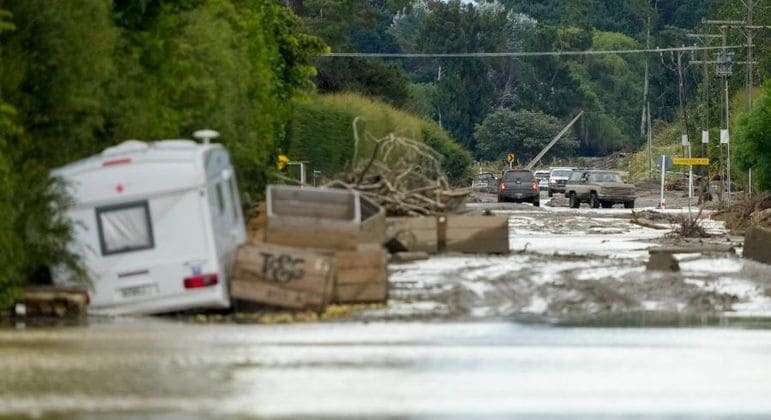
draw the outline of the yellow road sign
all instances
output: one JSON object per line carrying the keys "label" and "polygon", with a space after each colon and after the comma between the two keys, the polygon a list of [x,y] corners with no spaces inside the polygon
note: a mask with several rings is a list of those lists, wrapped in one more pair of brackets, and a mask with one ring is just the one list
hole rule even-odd
{"label": "yellow road sign", "polygon": [[673,160],[674,165],[697,166],[709,166],[710,162],[709,158],[679,158],[675,157]]}
{"label": "yellow road sign", "polygon": [[516,155],[513,153],[509,153],[507,156],[507,161],[510,163],[515,161],[516,159]]}
{"label": "yellow road sign", "polygon": [[278,156],[277,161],[277,168],[278,170],[282,170],[286,167],[289,162],[289,158],[285,155],[282,154]]}

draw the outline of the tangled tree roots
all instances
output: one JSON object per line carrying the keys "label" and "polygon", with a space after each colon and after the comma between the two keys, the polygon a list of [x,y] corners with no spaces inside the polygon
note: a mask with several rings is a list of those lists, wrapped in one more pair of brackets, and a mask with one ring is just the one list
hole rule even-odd
{"label": "tangled tree roots", "polygon": [[701,222],[703,208],[700,208],[698,214],[694,217],[687,214],[679,215],[672,217],[674,228],[670,235],[675,237],[684,238],[706,238],[710,237]]}
{"label": "tangled tree roots", "polygon": [[354,153],[350,170],[340,176],[327,186],[355,189],[384,207],[388,216],[419,216],[451,212],[461,208],[470,194],[470,189],[455,189],[450,186],[448,180],[441,167],[442,156],[430,147],[418,141],[390,134],[385,137],[377,139],[366,133],[370,142],[373,146],[369,159],[360,160],[358,155],[362,146],[356,125],[358,118],[354,122]]}

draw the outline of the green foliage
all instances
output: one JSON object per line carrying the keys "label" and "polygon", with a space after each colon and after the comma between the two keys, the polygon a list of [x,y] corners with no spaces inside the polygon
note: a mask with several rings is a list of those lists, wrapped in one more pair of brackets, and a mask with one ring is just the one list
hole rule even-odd
{"label": "green foliage", "polygon": [[[357,127],[361,138],[373,137],[380,138],[392,133],[424,142],[444,156],[443,167],[451,181],[456,183],[465,180],[471,161],[470,155],[451,139],[447,133],[435,124],[398,110],[384,103],[353,94],[336,94],[332,95],[320,95],[308,101],[298,104],[294,116],[288,130],[288,138],[283,147],[291,159],[309,161],[311,168],[322,171],[322,176],[330,178],[345,170],[353,156],[354,148],[353,121],[358,117]],[[359,158],[366,158],[371,152],[371,143],[365,143],[363,139],[359,151]]]}
{"label": "green foliage", "polygon": [[[654,127],[654,131],[652,152],[653,159],[659,159],[662,154],[673,156],[678,156],[682,155],[682,148],[679,143],[681,133],[679,124],[661,124]],[[650,165],[648,161],[648,152],[646,147],[630,155],[628,159],[628,169],[630,181],[637,182],[649,179],[649,171]],[[657,171],[654,165],[654,178],[659,176],[660,172]]]}
{"label": "green foliage", "polygon": [[[0,309],[5,308],[16,299],[27,280],[40,273],[42,267],[60,265],[67,267],[81,280],[85,277],[79,259],[67,249],[68,243],[72,237],[71,227],[62,216],[68,205],[67,197],[61,187],[49,178],[47,169],[26,157],[35,150],[17,123],[19,116],[14,108],[0,96]],[[0,33],[16,30],[16,25],[10,22],[14,15],[4,10],[0,10]],[[2,73],[2,81],[15,80],[24,76],[23,72],[12,73],[6,67]],[[0,57],[7,57],[7,48],[1,48]],[[6,33],[1,39],[8,39]]]}
{"label": "green foliage", "polygon": [[62,217],[70,203],[62,185],[51,179],[46,168],[27,159],[7,144],[24,134],[14,123],[15,113],[14,109],[0,100],[0,310],[10,304],[17,298],[21,288],[28,280],[40,275],[45,267],[61,265],[67,268],[80,280],[86,279],[79,260],[67,247],[73,237],[72,226]]}
{"label": "green foliage", "polygon": [[347,92],[355,92],[380,99],[399,107],[406,105],[410,101],[409,79],[406,73],[398,65],[363,59],[326,59],[320,67],[316,79],[318,90],[322,93]]}
{"label": "green foliage", "polygon": [[[22,282],[22,274],[23,268],[19,256],[23,248],[23,244],[15,229],[15,222],[18,212],[14,204],[14,197],[19,187],[13,180],[14,170],[10,157],[7,153],[8,147],[6,143],[8,137],[14,134],[17,130],[10,120],[14,110],[0,100],[0,309],[10,304],[17,295]],[[10,25],[4,27],[10,29]]]}
{"label": "green foliage", "polygon": [[436,106],[437,88],[435,84],[431,83],[411,83],[408,87],[410,95],[410,101],[405,110],[414,113],[423,118],[435,121],[440,113],[440,109]]}
{"label": "green foliage", "polygon": [[[441,63],[441,71],[442,75],[436,83],[437,89],[436,104],[442,106],[438,121],[465,147],[471,151],[475,150],[474,128],[477,123],[482,120],[492,106],[494,87],[487,75],[486,63],[477,59],[469,58],[450,60]],[[434,3],[431,12],[426,15],[420,27],[416,47],[419,52],[435,52],[440,53],[481,51],[494,49],[494,45],[489,45],[494,38],[485,36],[485,27],[479,10],[470,4],[463,4],[458,0]]]}
{"label": "green foliage", "polygon": [[762,96],[754,101],[752,113],[740,115],[735,136],[735,153],[734,158],[740,169],[744,170],[753,169],[753,182],[760,190],[771,191],[771,136],[768,135],[771,131],[771,81],[767,81],[764,86]]}
{"label": "green foliage", "polygon": [[[481,124],[477,126],[475,134],[477,141],[480,158],[489,161],[502,160],[510,152],[515,152],[521,164],[525,164],[534,158],[552,139],[563,128],[563,124],[555,117],[540,112],[520,111],[514,111],[506,109],[499,109],[488,116]],[[575,152],[577,144],[573,136],[568,135],[560,140],[550,152],[548,156],[565,157],[571,156]]]}
{"label": "green foliage", "polygon": [[[335,51],[387,52],[396,50],[396,43],[387,30],[392,18],[392,14],[401,6],[402,0],[375,2],[348,0],[304,0],[296,3],[295,10],[302,18],[306,26],[315,34],[320,37]],[[408,78],[401,66],[374,59],[340,58],[319,58],[315,63],[318,69],[316,81],[319,91],[323,93],[346,92],[355,92],[375,97],[400,107],[405,105],[409,100]]]}
{"label": "green foliage", "polygon": [[160,6],[154,13],[146,31],[130,31],[125,28],[116,52],[118,75],[111,85],[110,118],[110,137],[120,139],[131,138],[150,139],[179,137],[204,127],[216,128],[232,155],[245,196],[243,201],[248,205],[260,196],[269,176],[275,141],[283,138],[287,121],[290,117],[292,98],[304,95],[313,88],[309,78],[315,73],[309,63],[313,54],[323,50],[324,46],[315,38],[303,34],[299,29],[299,21],[285,8],[266,1],[238,1],[217,0],[206,2],[197,7]]}
{"label": "green foliage", "polygon": [[443,156],[442,167],[450,182],[460,185],[465,185],[470,177],[470,171],[472,162],[471,155],[463,147],[456,143],[451,139],[446,131],[434,124],[425,124],[422,128],[421,135],[423,142],[431,147]]}
{"label": "green foliage", "polygon": [[112,51],[116,34],[110,19],[110,0],[75,0],[63,2],[54,7],[46,0],[7,0],[2,6],[10,11],[16,30],[0,34],[0,63],[0,88],[6,101],[15,106],[19,123],[34,141],[23,144],[13,144],[14,148],[23,147],[26,154],[42,161],[47,165],[59,165],[91,152],[100,142],[100,132],[104,126],[103,105],[105,101],[105,85],[112,72]]}
{"label": "green foliage", "polygon": [[[434,94],[413,101],[414,108],[440,122],[465,146],[482,158],[483,153],[474,142],[473,129],[495,109],[539,111],[564,120],[571,119],[580,109],[588,112],[580,134],[582,153],[593,155],[633,147],[640,142],[639,128],[642,103],[642,58],[629,55],[598,56],[557,58],[552,57],[451,60],[425,66],[442,77],[421,84],[422,90]],[[390,30],[402,47],[416,52],[527,51],[610,49],[637,49],[641,45],[632,38],[621,33],[596,31],[584,25],[542,25],[526,15],[515,13],[519,10],[511,4],[511,10],[496,2],[484,2],[473,5],[456,2],[430,3],[416,1],[411,12],[397,14]],[[590,7],[593,2],[578,2],[575,6],[562,1],[559,6],[562,14],[579,15],[579,10],[612,7],[606,3]],[[415,72],[413,77],[422,78],[422,74]],[[425,85],[435,86],[432,92]]]}
{"label": "green foliage", "polygon": [[0,9],[0,33],[13,30],[15,29],[15,25],[11,21],[11,17],[12,17],[11,13],[5,10]]}

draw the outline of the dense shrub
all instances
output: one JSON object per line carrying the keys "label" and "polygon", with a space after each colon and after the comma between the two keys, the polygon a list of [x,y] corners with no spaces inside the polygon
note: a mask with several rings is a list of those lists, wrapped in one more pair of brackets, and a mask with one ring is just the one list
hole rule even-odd
{"label": "dense shrub", "polygon": [[735,159],[740,169],[744,170],[753,169],[753,183],[762,190],[771,191],[771,82],[765,82],[762,96],[754,101],[753,109],[750,114],[743,114],[738,121],[735,138],[736,148]]}
{"label": "dense shrub", "polygon": [[[47,267],[62,264],[79,278],[84,279],[84,273],[77,257],[69,251],[68,244],[72,237],[72,227],[62,216],[70,203],[61,185],[50,178],[45,167],[21,155],[19,151],[8,147],[8,141],[25,135],[12,121],[14,109],[0,101],[0,309],[11,303],[17,296],[21,288],[29,279],[46,272]],[[15,162],[24,162],[21,166]]]}
{"label": "dense shrub", "polygon": [[296,18],[289,10],[270,1],[218,1],[205,2],[197,7],[163,6],[145,19],[146,30],[124,29],[116,53],[118,74],[111,93],[113,100],[110,104],[111,137],[117,139],[135,138],[148,139],[187,137],[198,128],[214,128],[222,134],[221,141],[229,148],[238,172],[245,203],[249,204],[261,196],[268,179],[276,142],[284,136],[286,123],[291,113],[291,99],[312,90],[310,79],[315,70],[310,66],[311,55],[324,49],[317,39],[303,34]]}
{"label": "dense shrub", "polygon": [[[378,139],[391,133],[424,142],[444,156],[443,166],[451,181],[457,183],[464,181],[471,163],[471,158],[468,152],[452,140],[448,133],[433,123],[396,109],[384,103],[353,94],[336,94],[334,95],[320,95],[298,105],[289,126],[287,140],[282,146],[291,159],[309,161],[312,167],[322,171],[324,177],[330,177],[345,169],[352,158],[354,145],[353,122],[359,116],[357,126],[362,137],[367,137],[364,133]],[[361,145],[359,157],[368,156],[367,152],[371,149],[371,142]]]}

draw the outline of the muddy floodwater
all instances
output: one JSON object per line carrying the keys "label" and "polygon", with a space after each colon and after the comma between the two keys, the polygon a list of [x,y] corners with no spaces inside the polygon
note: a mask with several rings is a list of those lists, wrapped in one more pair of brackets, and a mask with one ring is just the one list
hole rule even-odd
{"label": "muddy floodwater", "polygon": [[160,418],[164,419],[213,418],[546,418],[550,419],[663,418],[771,418],[771,267],[741,259],[742,239],[729,236],[720,222],[704,220],[710,243],[735,246],[737,250],[716,255],[698,251],[703,242],[674,242],[695,250],[678,257],[679,272],[653,272],[646,269],[649,248],[672,245],[665,232],[632,224],[630,210],[541,208],[481,203],[476,207],[509,215],[510,254],[505,256],[449,255],[389,267],[389,305],[365,309],[341,321],[283,325],[248,325],[229,322],[196,324],[183,317],[157,318],[90,319],[83,326],[35,327],[19,323],[0,328],[0,418],[85,419]]}
{"label": "muddy floodwater", "polygon": [[496,418],[517,415],[540,418],[730,418],[767,417],[771,412],[771,330],[718,328],[571,328],[509,322],[427,323],[329,323],[276,326],[242,325],[197,325],[161,320],[114,320],[81,327],[0,329],[0,416],[17,417],[102,419],[107,418],[224,418],[358,417],[435,418],[440,416]]}

